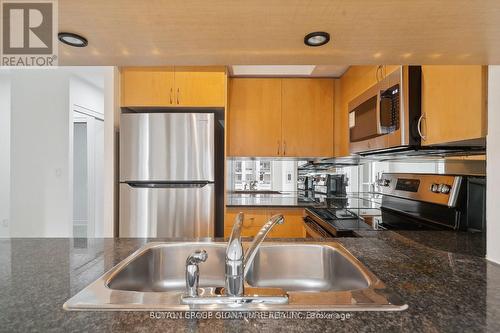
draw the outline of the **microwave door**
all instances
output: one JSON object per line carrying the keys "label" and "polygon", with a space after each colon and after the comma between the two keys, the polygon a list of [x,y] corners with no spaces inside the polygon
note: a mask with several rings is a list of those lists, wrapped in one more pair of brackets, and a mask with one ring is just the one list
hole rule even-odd
{"label": "microwave door", "polygon": [[214,115],[210,113],[125,113],[121,114],[120,132],[120,182],[135,181],[214,181]]}
{"label": "microwave door", "polygon": [[214,205],[215,197],[214,184],[201,182],[192,184],[166,183],[120,183],[120,209],[119,237],[153,237],[184,238],[205,238],[214,236]]}
{"label": "microwave door", "polygon": [[373,96],[355,108],[350,113],[350,142],[359,142],[376,137],[380,135],[379,122],[379,99],[378,95],[373,95]]}

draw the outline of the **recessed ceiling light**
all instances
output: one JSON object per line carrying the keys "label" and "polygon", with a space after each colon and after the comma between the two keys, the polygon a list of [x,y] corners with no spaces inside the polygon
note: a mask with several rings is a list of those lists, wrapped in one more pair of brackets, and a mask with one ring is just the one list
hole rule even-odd
{"label": "recessed ceiling light", "polygon": [[317,31],[319,32],[314,32],[307,34],[304,38],[304,43],[308,46],[315,47],[324,45],[328,43],[330,39],[330,37],[329,33],[325,32]]}
{"label": "recessed ceiling light", "polygon": [[58,34],[58,38],[62,43],[75,47],[84,47],[88,45],[88,43],[87,39],[77,34],[66,32],[61,32]]}

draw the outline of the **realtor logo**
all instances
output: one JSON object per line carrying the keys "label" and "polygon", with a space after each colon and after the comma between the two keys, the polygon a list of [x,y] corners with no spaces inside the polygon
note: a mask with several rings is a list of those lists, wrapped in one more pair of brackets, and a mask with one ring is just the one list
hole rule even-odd
{"label": "realtor logo", "polygon": [[1,0],[2,34],[1,32],[2,39],[1,66],[52,66],[57,65],[57,22],[56,18],[57,12],[57,4],[55,0],[34,0],[30,1],[10,0]]}

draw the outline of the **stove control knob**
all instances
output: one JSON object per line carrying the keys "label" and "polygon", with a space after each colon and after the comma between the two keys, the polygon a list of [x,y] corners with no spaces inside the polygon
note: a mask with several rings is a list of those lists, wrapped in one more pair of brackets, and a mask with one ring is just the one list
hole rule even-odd
{"label": "stove control knob", "polygon": [[433,183],[430,188],[431,192],[435,193],[439,193],[439,184]]}
{"label": "stove control knob", "polygon": [[442,184],[441,187],[441,191],[439,191],[443,194],[449,194],[451,190],[451,186],[446,184]]}

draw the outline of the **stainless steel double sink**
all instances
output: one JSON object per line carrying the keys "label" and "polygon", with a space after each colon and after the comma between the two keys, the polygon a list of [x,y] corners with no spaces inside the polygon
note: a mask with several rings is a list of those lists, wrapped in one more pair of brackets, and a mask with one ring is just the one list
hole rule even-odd
{"label": "stainless steel double sink", "polygon": [[397,297],[386,292],[384,284],[359,261],[342,246],[336,242],[324,243],[263,243],[248,273],[245,283],[247,288],[264,293],[272,288],[281,290],[288,295],[288,304],[208,304],[186,305],[180,301],[185,289],[185,259],[196,250],[205,249],[208,254],[208,260],[200,265],[200,295],[212,296],[218,294],[224,285],[224,275],[226,243],[208,242],[173,242],[171,243],[149,243],[138,250],[73,297],[64,304],[65,310],[149,310],[182,311],[204,310],[217,311],[247,311],[251,310],[266,311],[288,310],[303,311],[317,310],[328,311],[358,311],[362,310],[379,311],[394,311],[407,309],[407,305]]}

